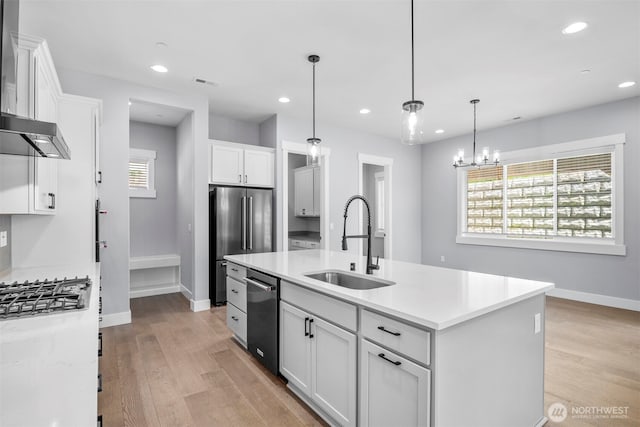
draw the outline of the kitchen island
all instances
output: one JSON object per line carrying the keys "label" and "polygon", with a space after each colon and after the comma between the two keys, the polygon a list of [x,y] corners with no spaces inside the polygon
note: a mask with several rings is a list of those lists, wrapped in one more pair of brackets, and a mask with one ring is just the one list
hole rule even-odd
{"label": "kitchen island", "polygon": [[280,278],[279,332],[280,372],[288,381],[288,387],[332,425],[428,425],[441,427],[454,426],[539,426],[544,424],[544,293],[554,286],[549,283],[394,261],[382,260],[373,277],[395,284],[367,290],[350,289],[306,277],[307,274],[328,270],[337,270],[349,273],[351,263],[355,263],[355,273],[363,273],[365,264],[364,258],[351,253],[319,250],[225,256],[230,263]]}

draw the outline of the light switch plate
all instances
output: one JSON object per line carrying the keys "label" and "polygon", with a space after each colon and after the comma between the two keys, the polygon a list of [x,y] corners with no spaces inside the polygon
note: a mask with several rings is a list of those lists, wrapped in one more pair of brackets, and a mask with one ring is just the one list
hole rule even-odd
{"label": "light switch plate", "polygon": [[0,247],[4,247],[7,246],[7,231],[0,231]]}
{"label": "light switch plate", "polygon": [[540,313],[536,313],[534,316],[534,334],[537,334],[541,332],[541,315]]}

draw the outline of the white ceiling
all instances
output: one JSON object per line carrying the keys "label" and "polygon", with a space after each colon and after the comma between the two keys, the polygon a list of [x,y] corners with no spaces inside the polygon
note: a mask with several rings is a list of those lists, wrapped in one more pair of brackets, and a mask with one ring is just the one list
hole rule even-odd
{"label": "white ceiling", "polygon": [[189,112],[189,111],[181,108],[153,103],[132,99],[130,101],[129,110],[130,120],[141,122],[161,125],[175,127],[180,123]]}
{"label": "white ceiling", "polygon": [[[56,66],[80,70],[176,91],[202,93],[209,97],[211,112],[238,119],[258,122],[275,113],[286,113],[308,120],[311,132],[311,65],[306,58],[311,52],[322,56],[317,68],[317,134],[321,137],[324,122],[398,138],[401,104],[410,98],[410,0],[294,0],[174,1],[21,0],[21,32],[47,38]],[[467,101],[478,97],[478,129],[506,125],[516,115],[528,119],[639,95],[640,91],[640,1],[592,0],[431,1],[415,0],[416,67],[416,98],[425,101],[427,132],[445,128],[445,134],[433,136],[432,141],[470,132],[472,125],[472,108]],[[561,34],[562,28],[574,21],[586,21],[590,27],[580,33],[568,36]],[[169,73],[162,75],[150,71],[149,66],[156,63],[167,65]],[[639,84],[626,90],[617,87],[620,81],[635,80]],[[194,76],[216,82],[217,86],[199,85],[193,82]],[[284,94],[293,100],[288,104],[279,104],[276,99]],[[373,111],[364,117],[358,112],[364,106]],[[165,48],[155,47],[158,40],[169,45]]]}

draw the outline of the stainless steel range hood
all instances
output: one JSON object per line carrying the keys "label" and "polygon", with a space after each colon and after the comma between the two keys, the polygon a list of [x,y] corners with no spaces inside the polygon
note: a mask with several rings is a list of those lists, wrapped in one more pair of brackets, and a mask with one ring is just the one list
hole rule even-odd
{"label": "stainless steel range hood", "polygon": [[28,156],[38,156],[55,158],[70,159],[70,150],[63,137],[57,124],[35,120],[30,118],[15,116],[17,101],[16,95],[17,79],[17,40],[19,17],[19,0],[0,0],[1,27],[2,39],[0,46],[0,55],[1,59],[0,68],[1,75],[0,94],[0,154],[6,154]]}

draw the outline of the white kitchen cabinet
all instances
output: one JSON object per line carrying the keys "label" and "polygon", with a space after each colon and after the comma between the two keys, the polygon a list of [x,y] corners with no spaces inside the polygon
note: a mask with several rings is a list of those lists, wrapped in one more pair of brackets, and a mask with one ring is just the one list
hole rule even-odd
{"label": "white kitchen cabinet", "polygon": [[320,168],[316,166],[308,166],[294,169],[294,203],[295,215],[301,217],[316,217],[320,216]]}
{"label": "white kitchen cabinet", "polygon": [[409,427],[414,426],[430,426],[430,371],[393,352],[378,346],[362,338],[361,343],[360,376],[360,423],[363,427],[376,426],[384,427],[393,425]]}
{"label": "white kitchen cabinet", "polygon": [[42,158],[35,157],[32,162],[33,172],[33,213],[46,214],[55,213],[56,209],[56,200],[58,185],[58,159]]}
{"label": "white kitchen cabinet", "polygon": [[34,85],[35,95],[34,118],[41,121],[56,123],[58,122],[58,99],[60,95],[55,89],[54,76],[51,75],[51,68],[47,62],[47,57],[43,52],[41,46],[34,52],[34,68],[35,76]]}
{"label": "white kitchen cabinet", "polygon": [[274,187],[274,152],[271,148],[255,147],[223,141],[210,141],[210,164],[209,183],[259,187]]}
{"label": "white kitchen cabinet", "polygon": [[234,337],[243,347],[247,348],[247,291],[244,279],[246,276],[246,268],[229,262],[226,269],[227,273],[226,282],[227,316],[227,325],[234,333]]}
{"label": "white kitchen cabinet", "polygon": [[342,426],[356,426],[356,335],[329,323],[314,315],[281,301],[280,306],[280,371],[299,392]]}

